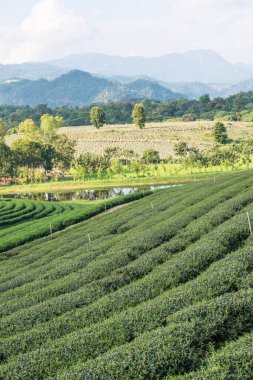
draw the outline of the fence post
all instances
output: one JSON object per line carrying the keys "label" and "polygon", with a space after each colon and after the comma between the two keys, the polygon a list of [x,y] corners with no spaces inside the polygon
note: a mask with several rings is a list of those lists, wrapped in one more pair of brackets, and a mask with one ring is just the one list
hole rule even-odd
{"label": "fence post", "polygon": [[249,226],[249,230],[251,237],[252,235],[252,228],[249,214],[247,211],[247,217]]}

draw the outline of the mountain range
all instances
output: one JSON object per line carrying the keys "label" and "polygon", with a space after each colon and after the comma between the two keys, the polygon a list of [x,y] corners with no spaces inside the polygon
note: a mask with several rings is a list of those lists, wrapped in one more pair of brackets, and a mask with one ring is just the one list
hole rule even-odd
{"label": "mountain range", "polygon": [[147,76],[167,82],[201,82],[205,83],[234,84],[244,80],[253,78],[253,67],[243,64],[233,64],[229,62],[217,53],[211,50],[197,50],[184,53],[175,53],[166,55],[159,57],[124,57],[99,54],[90,54],[73,55],[60,59],[48,62],[49,64],[67,70],[78,69],[101,75],[108,76],[122,75],[127,76]]}
{"label": "mountain range", "polygon": [[128,100],[155,99],[159,100],[176,99],[184,96],[174,92],[156,82],[143,79],[138,79],[132,82],[126,84],[122,84],[118,82],[94,76],[86,72],[74,70],[51,81],[44,79],[40,79],[35,81],[29,80],[17,80],[10,82],[4,83],[0,85],[0,104],[7,104],[19,106],[27,105],[34,106],[41,104],[47,104],[50,106],[62,106],[64,105],[77,106],[89,105],[95,103],[102,103],[111,101]]}
{"label": "mountain range", "polygon": [[69,105],[78,106],[112,101],[127,100],[155,99],[159,100],[176,99],[180,97],[195,98],[207,93],[213,98],[219,96],[223,97],[244,91],[253,91],[253,67],[242,64],[233,65],[218,54],[210,50],[200,50],[179,54],[171,54],[161,57],[148,58],[142,57],[120,57],[98,54],[89,54],[75,55],[49,62],[39,63],[28,63],[8,65],[0,65],[0,104],[27,105],[47,104],[53,106]]}

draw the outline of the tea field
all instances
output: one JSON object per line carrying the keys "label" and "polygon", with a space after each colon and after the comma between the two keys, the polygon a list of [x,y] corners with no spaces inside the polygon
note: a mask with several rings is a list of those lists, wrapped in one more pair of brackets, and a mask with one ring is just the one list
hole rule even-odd
{"label": "tea field", "polygon": [[[158,379],[174,380],[253,379],[253,238],[250,233],[249,222],[253,221],[253,171],[245,171],[204,181],[157,191],[124,207],[92,217],[102,205],[82,206],[38,202],[0,200],[0,245],[13,232],[16,240],[15,246],[2,245],[0,256],[0,379],[83,379],[87,380]],[[54,230],[46,236],[34,234],[41,228],[47,229],[50,219]],[[17,236],[28,236],[31,232],[32,241],[18,240]],[[81,222],[64,229],[53,227],[59,223],[65,227],[77,221]],[[120,202],[134,200],[128,198]]]}

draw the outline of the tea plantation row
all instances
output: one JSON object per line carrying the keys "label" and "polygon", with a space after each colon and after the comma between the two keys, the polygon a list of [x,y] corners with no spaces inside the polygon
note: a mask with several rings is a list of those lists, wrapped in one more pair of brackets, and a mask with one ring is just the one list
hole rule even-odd
{"label": "tea plantation row", "polygon": [[[216,182],[212,181],[163,190],[152,194],[112,213],[105,213],[64,230],[3,252],[0,273],[0,379],[199,379],[253,379],[252,353],[253,311],[253,243],[249,228],[248,217],[253,221],[253,173],[249,171],[229,176],[219,177]],[[19,205],[15,205],[8,211],[13,215],[24,209]],[[6,202],[0,209],[4,214],[10,203]],[[73,214],[81,211],[74,209],[64,212]],[[27,215],[33,207],[27,204]]]}

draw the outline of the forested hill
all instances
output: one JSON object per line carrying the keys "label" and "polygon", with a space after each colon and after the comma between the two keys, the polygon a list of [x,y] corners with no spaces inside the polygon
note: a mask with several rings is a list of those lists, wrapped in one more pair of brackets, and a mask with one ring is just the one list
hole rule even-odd
{"label": "forested hill", "polygon": [[[151,100],[145,100],[144,104],[146,115],[147,122],[165,121],[171,119],[180,119],[186,117],[188,121],[193,119],[204,119],[213,120],[219,118],[225,120],[253,122],[253,112],[252,108],[253,100],[253,91],[245,93],[241,93],[225,98],[220,98],[210,99],[209,95],[204,95],[197,99],[175,99],[163,101]],[[7,129],[14,128],[21,122],[28,118],[33,119],[38,125],[42,115],[46,114],[62,116],[65,121],[65,126],[81,126],[90,124],[90,114],[91,106],[84,106],[76,107],[66,106],[50,107],[44,104],[33,107],[28,106],[6,105],[0,105],[0,119],[2,119]],[[131,123],[132,119],[131,115],[135,101],[120,101],[116,102],[109,102],[102,106],[105,112],[107,124],[122,124]],[[130,86],[134,86],[138,84],[137,82]]]}
{"label": "forested hill", "polygon": [[175,93],[159,84],[148,80],[138,80],[124,85],[117,82],[97,77],[82,71],[74,70],[51,81],[44,79],[34,81],[28,80],[15,81],[10,83],[5,83],[0,85],[0,104],[19,105],[19,106],[26,105],[35,106],[39,104],[47,104],[51,106],[61,106],[65,105],[74,106],[90,105],[91,103],[125,100],[152,99],[160,100],[175,99],[181,97],[182,95]]}

